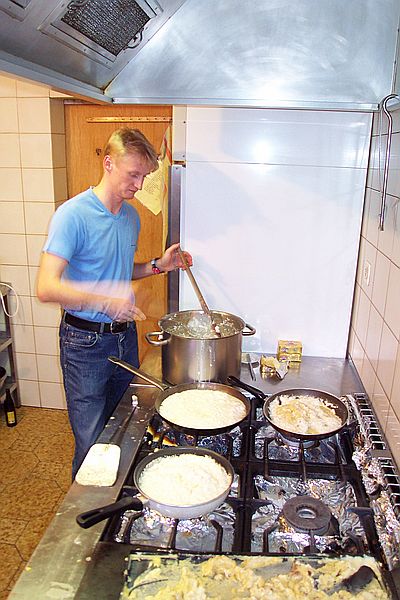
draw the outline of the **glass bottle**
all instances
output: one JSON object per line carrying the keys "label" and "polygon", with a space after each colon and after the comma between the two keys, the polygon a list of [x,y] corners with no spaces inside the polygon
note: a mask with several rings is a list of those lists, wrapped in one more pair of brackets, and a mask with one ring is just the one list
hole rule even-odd
{"label": "glass bottle", "polygon": [[11,394],[10,389],[6,389],[6,397],[4,403],[4,407],[6,422],[7,426],[11,427],[16,426],[17,422],[17,418],[16,411],[13,399]]}

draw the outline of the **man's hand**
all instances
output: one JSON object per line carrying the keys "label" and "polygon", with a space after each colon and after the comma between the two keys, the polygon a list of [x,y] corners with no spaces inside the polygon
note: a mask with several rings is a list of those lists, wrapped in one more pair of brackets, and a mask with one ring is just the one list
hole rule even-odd
{"label": "man's hand", "polygon": [[[161,271],[171,271],[180,268],[184,269],[185,267],[181,258],[178,250],[181,244],[177,243],[170,246],[165,252],[161,258],[157,261],[157,265]],[[193,262],[192,257],[188,252],[184,251],[183,253],[189,266],[192,266]]]}
{"label": "man's hand", "polygon": [[114,321],[124,322],[129,321],[141,321],[146,319],[146,315],[129,299],[117,298],[109,298],[106,302],[102,312],[104,312]]}

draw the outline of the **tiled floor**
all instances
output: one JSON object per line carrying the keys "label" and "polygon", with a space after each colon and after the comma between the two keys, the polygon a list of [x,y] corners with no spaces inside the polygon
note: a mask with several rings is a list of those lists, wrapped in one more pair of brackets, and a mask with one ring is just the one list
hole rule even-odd
{"label": "tiled floor", "polygon": [[0,429],[0,591],[0,600],[5,600],[42,536],[71,483],[71,463],[74,445],[66,411],[26,407],[22,407],[17,409],[18,425],[9,429],[5,424],[4,414],[1,410]]}

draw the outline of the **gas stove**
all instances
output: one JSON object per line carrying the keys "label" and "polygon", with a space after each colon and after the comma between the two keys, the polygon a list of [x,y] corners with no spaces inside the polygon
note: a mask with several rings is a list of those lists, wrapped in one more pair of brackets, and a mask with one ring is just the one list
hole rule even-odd
{"label": "gas stove", "polygon": [[337,557],[371,555],[383,565],[394,598],[399,598],[395,589],[400,587],[400,482],[396,468],[365,393],[342,397],[349,411],[349,421],[337,435],[315,442],[295,442],[285,439],[268,424],[263,415],[262,400],[251,398],[252,409],[246,420],[230,432],[214,436],[190,436],[173,430],[166,426],[156,413],[150,421],[131,470],[119,497],[137,495],[132,476],[136,465],[147,455],[165,446],[201,446],[215,451],[227,458],[235,469],[234,481],[227,499],[218,509],[197,519],[181,520],[167,518],[146,507],[141,513],[129,510],[110,520],[103,534],[103,542],[124,544],[129,552],[175,552],[191,554],[228,554]]}

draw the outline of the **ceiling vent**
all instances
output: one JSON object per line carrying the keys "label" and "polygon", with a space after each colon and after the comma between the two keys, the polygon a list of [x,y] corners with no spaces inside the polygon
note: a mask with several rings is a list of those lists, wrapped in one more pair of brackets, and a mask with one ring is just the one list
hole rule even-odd
{"label": "ceiling vent", "polygon": [[13,17],[19,19],[17,20],[23,21],[26,15],[26,10],[25,10],[31,1],[32,0],[0,0],[0,9],[8,14]]}
{"label": "ceiling vent", "polygon": [[62,2],[39,27],[42,32],[50,35],[97,61],[108,66],[112,65],[120,53],[129,48],[134,48],[141,44],[144,30],[151,20],[163,12],[159,4],[153,0],[90,0],[73,0],[69,2]]}

